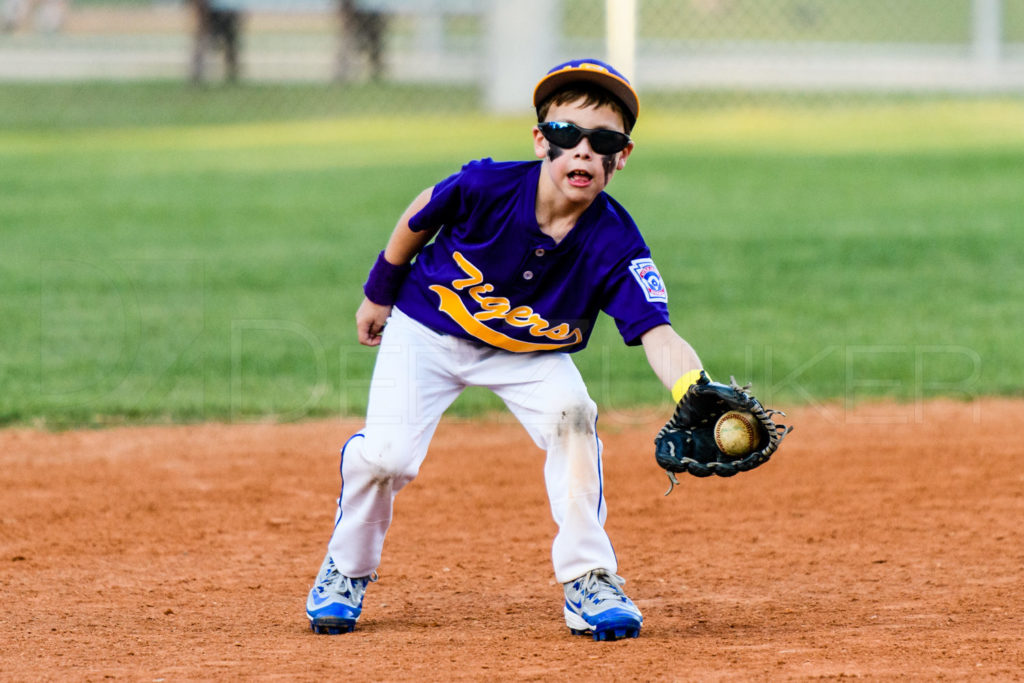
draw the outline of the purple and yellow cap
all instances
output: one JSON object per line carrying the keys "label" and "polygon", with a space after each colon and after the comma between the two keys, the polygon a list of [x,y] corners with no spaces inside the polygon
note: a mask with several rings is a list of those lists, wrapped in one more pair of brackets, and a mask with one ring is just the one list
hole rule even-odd
{"label": "purple and yellow cap", "polygon": [[580,59],[563,63],[551,69],[535,86],[533,101],[535,107],[539,106],[545,99],[558,89],[572,82],[585,82],[594,84],[608,91],[621,101],[635,122],[639,112],[639,102],[637,94],[626,77],[607,63],[594,59]]}

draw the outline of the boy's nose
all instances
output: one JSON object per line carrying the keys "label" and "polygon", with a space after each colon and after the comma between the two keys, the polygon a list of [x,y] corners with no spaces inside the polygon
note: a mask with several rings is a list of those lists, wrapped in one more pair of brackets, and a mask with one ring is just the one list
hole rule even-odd
{"label": "boy's nose", "polygon": [[588,157],[593,154],[593,150],[590,144],[589,138],[583,136],[572,151],[575,155]]}

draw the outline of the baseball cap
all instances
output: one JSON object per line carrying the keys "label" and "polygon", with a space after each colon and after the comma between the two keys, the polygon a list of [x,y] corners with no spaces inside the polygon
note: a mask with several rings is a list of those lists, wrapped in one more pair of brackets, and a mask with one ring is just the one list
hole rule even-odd
{"label": "baseball cap", "polygon": [[603,88],[619,99],[635,121],[638,117],[639,103],[637,94],[626,77],[609,64],[596,59],[580,59],[566,62],[551,69],[535,86],[533,101],[535,108],[555,91],[570,83],[577,82],[588,82]]}

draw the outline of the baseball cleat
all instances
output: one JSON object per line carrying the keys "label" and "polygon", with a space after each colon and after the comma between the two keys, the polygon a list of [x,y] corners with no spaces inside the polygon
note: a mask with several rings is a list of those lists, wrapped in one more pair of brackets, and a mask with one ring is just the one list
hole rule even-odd
{"label": "baseball cleat", "polygon": [[361,613],[363,600],[367,585],[376,579],[375,575],[371,577],[350,578],[340,573],[335,566],[332,558],[327,554],[307,599],[306,612],[313,633],[334,635],[353,631]]}
{"label": "baseball cleat", "polygon": [[592,635],[595,641],[638,637],[643,621],[640,611],[620,588],[626,582],[622,578],[605,570],[594,570],[573,581],[564,584],[565,600],[564,614],[567,626],[574,635]]}

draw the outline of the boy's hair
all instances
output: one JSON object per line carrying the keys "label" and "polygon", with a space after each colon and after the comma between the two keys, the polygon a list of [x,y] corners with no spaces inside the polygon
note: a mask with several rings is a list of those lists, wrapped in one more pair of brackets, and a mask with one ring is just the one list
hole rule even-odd
{"label": "boy's hair", "polygon": [[631,114],[621,101],[604,88],[581,81],[570,84],[554,92],[537,106],[537,117],[538,123],[544,122],[552,106],[569,104],[581,100],[584,107],[591,107],[608,106],[617,112],[622,119],[626,135],[630,134],[635,122]]}

